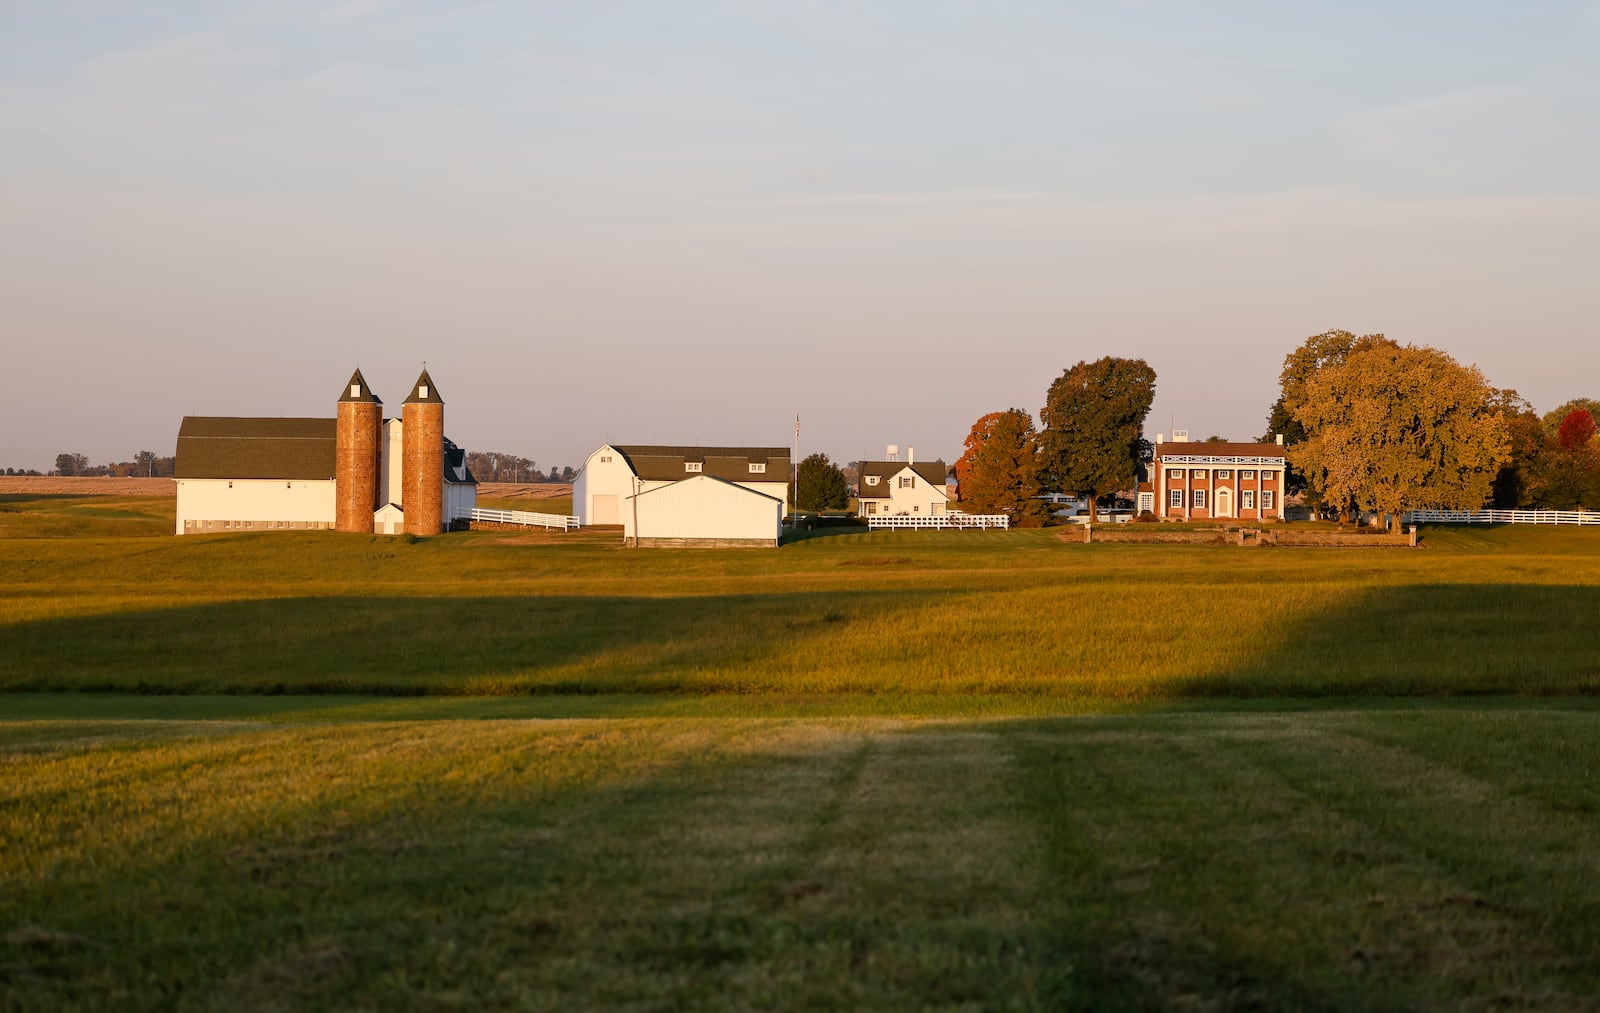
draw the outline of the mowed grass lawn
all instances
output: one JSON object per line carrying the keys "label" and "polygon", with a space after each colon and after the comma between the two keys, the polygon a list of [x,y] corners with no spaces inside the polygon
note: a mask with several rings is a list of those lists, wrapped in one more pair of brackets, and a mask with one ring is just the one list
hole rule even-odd
{"label": "mowed grass lawn", "polygon": [[1596,1008],[1600,987],[1600,637],[1600,530],[1427,530],[1423,549],[1265,549],[1070,544],[1046,532],[851,535],[810,539],[774,552],[622,550],[613,537],[469,533],[419,541],[310,533],[172,538],[170,501],[0,498],[0,764],[0,1009],[509,1008]]}

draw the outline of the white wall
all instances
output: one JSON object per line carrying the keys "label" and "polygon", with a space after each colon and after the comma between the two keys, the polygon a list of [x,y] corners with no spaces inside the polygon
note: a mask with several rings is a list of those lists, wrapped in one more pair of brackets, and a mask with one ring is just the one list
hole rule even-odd
{"label": "white wall", "polygon": [[[622,502],[634,493],[634,473],[623,455],[607,444],[593,452],[573,482],[573,513],[582,525],[622,523]],[[595,512],[595,496],[614,498],[602,504],[602,513],[606,512],[607,504],[615,505],[617,516],[597,518]]]}
{"label": "white wall", "polygon": [[[331,480],[302,480],[182,479],[177,481],[177,508],[176,533],[225,530],[218,522],[248,521],[321,523],[331,527],[336,517],[335,483]],[[210,529],[186,527],[186,521],[214,522]]]}
{"label": "white wall", "polygon": [[727,539],[769,540],[775,543],[780,536],[784,506],[782,501],[707,477],[703,476],[662,486],[625,501],[622,511],[625,538],[634,538],[634,516],[636,503],[638,538]]}
{"label": "white wall", "polygon": [[455,519],[469,517],[476,504],[476,486],[469,483],[457,483],[445,482],[443,488],[443,516],[446,527]]}
{"label": "white wall", "polygon": [[402,504],[402,462],[402,445],[403,423],[399,418],[384,421],[382,436],[380,440],[380,467],[379,506],[390,503]]}

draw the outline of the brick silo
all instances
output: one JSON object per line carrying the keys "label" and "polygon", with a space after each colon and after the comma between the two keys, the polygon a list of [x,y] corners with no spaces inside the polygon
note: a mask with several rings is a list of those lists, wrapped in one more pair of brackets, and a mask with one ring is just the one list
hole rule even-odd
{"label": "brick silo", "polygon": [[335,480],[336,510],[335,529],[339,531],[370,533],[374,531],[373,513],[377,506],[380,475],[380,441],[383,412],[382,402],[371,391],[358,368],[346,386],[337,406]]}
{"label": "brick silo", "polygon": [[443,532],[444,428],[443,423],[444,405],[425,368],[402,407],[402,503],[405,533],[425,536]]}

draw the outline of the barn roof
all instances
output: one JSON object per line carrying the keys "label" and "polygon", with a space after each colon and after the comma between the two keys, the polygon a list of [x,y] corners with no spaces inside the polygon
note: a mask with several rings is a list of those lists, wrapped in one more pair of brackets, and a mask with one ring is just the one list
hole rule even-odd
{"label": "barn roof", "polygon": [[270,479],[330,480],[334,477],[336,453],[336,420],[332,418],[265,418],[184,416],[177,439],[175,478]]}
{"label": "barn roof", "polygon": [[[647,481],[679,481],[692,474],[700,474],[737,482],[751,481],[750,464],[764,464],[768,481],[788,481],[791,457],[788,448],[757,447],[714,447],[635,445],[613,445],[614,449],[624,456],[640,479]],[[686,473],[685,465],[692,462],[701,463],[702,469],[700,473]]]}

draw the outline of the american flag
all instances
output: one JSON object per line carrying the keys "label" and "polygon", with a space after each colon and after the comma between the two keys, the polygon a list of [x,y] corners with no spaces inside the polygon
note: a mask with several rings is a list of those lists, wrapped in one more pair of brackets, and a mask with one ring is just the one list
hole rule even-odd
{"label": "american flag", "polygon": [[798,441],[800,434],[800,418],[797,412],[794,428],[795,439]]}

